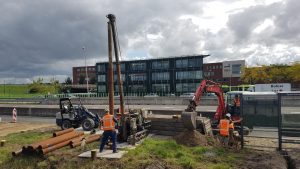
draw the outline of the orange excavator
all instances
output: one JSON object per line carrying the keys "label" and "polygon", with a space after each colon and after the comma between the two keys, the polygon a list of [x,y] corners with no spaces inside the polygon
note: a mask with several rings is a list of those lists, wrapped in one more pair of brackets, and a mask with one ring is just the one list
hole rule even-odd
{"label": "orange excavator", "polygon": [[[218,100],[218,106],[213,118],[211,121],[212,128],[215,128],[226,113],[230,113],[231,115],[231,119],[234,121],[240,121],[240,117],[239,113],[231,112],[228,111],[233,109],[226,106],[222,90],[220,84],[209,80],[204,79],[197,88],[193,98],[191,99],[189,104],[187,108],[182,112],[181,117],[182,120],[185,127],[186,128],[190,130],[195,130],[200,128],[203,133],[203,128],[205,128],[205,123],[204,125],[203,120],[197,120],[199,119],[197,115],[196,108],[200,103],[201,97],[204,93],[213,93],[217,96]],[[239,126],[238,122],[236,125]],[[205,131],[204,134],[206,134]]]}

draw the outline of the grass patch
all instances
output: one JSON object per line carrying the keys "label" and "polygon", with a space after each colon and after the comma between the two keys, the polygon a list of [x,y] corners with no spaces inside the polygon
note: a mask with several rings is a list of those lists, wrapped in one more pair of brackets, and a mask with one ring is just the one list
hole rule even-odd
{"label": "grass patch", "polygon": [[38,97],[42,97],[49,92],[52,94],[59,93],[59,91],[52,86],[50,85],[44,85],[43,91],[41,92],[36,93],[32,94],[29,93],[30,90],[30,86],[26,84],[9,84],[3,85],[5,84],[0,84],[0,98],[27,98]]}
{"label": "grass patch", "polygon": [[[176,166],[180,168],[221,168],[219,167],[228,168],[233,167],[232,163],[237,159],[237,156],[234,156],[233,153],[229,152],[222,148],[206,147],[196,146],[198,147],[188,147],[179,145],[173,140],[163,140],[147,138],[142,144],[142,145],[133,150],[130,150],[126,157],[121,160],[128,161],[133,168],[139,168],[139,166],[146,166],[161,161],[170,168],[170,166]],[[148,160],[142,160],[146,158]],[[221,164],[215,164],[219,162]]]}
{"label": "grass patch", "polygon": [[[173,140],[165,140],[149,138],[145,139],[143,143],[135,149],[131,150],[121,159],[114,160],[100,159],[93,161],[90,159],[81,159],[76,156],[83,152],[80,147],[72,149],[66,147],[48,154],[44,157],[27,157],[23,156],[12,158],[11,152],[18,149],[23,145],[29,144],[51,137],[51,132],[42,132],[30,131],[28,132],[11,134],[2,138],[7,140],[7,143],[5,147],[0,148],[0,168],[29,168],[27,169],[36,168],[54,168],[59,169],[78,168],[82,169],[95,168],[117,168],[134,169],[145,168],[149,166],[156,168],[164,167],[169,168],[201,168],[222,169],[233,168],[235,163],[238,159],[239,155],[221,148],[209,147],[188,147],[178,144]],[[99,147],[99,142],[95,142],[87,145],[87,150],[95,149]]]}

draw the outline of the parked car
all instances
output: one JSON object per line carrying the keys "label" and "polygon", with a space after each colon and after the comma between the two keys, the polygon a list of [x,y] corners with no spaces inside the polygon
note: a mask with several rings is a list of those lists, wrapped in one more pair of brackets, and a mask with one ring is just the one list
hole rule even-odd
{"label": "parked car", "polygon": [[145,97],[160,97],[155,93],[150,93],[144,96]]}
{"label": "parked car", "polygon": [[180,97],[187,98],[192,98],[194,95],[194,93],[184,93],[180,95]]}

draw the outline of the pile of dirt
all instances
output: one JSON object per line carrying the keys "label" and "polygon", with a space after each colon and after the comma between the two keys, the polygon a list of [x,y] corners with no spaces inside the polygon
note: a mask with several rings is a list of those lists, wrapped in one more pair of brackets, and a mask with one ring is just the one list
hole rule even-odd
{"label": "pile of dirt", "polygon": [[183,132],[180,134],[174,137],[175,141],[179,144],[180,144],[193,147],[194,146],[207,146],[208,144],[208,142],[206,136],[202,134],[195,130],[191,131],[188,130],[188,131]]}

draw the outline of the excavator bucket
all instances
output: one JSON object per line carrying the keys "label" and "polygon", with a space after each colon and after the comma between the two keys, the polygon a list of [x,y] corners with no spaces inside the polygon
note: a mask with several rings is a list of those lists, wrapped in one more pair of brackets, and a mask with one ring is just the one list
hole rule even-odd
{"label": "excavator bucket", "polygon": [[191,112],[183,111],[181,115],[181,117],[184,127],[188,129],[189,130],[196,130],[196,119],[197,113],[194,111]]}

